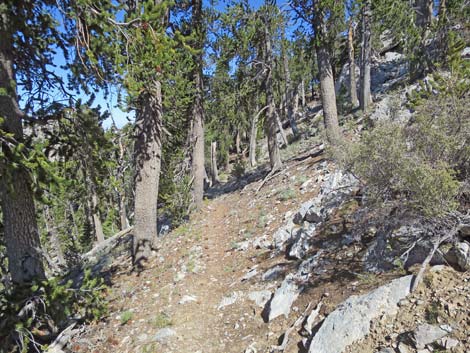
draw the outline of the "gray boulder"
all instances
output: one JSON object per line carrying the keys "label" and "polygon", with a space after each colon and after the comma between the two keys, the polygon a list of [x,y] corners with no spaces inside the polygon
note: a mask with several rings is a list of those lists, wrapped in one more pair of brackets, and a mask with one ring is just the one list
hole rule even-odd
{"label": "gray boulder", "polygon": [[385,315],[395,315],[398,309],[397,303],[406,297],[410,292],[410,288],[413,276],[410,275],[396,279],[385,285],[367,294],[359,296],[352,296],[342,303],[331,313],[327,317],[313,338],[309,349],[309,353],[340,353],[344,351],[346,347],[359,340],[364,338],[370,331],[371,325],[371,321]]}
{"label": "gray boulder", "polygon": [[466,242],[457,242],[453,247],[445,256],[446,260],[452,265],[463,271],[470,271],[470,245]]}

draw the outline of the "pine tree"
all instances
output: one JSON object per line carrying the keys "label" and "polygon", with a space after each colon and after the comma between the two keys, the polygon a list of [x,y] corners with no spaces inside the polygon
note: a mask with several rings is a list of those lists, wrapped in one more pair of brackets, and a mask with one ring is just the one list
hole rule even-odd
{"label": "pine tree", "polygon": [[[0,194],[3,214],[4,234],[10,274],[13,282],[21,284],[45,277],[42,261],[42,253],[36,217],[31,172],[32,161],[26,162],[29,146],[25,145],[22,121],[27,115],[34,116],[39,107],[47,106],[48,102],[47,96],[42,94],[38,87],[52,88],[58,81],[48,68],[52,63],[52,45],[62,46],[56,29],[57,25],[48,9],[56,2],[50,1],[5,1],[0,4],[0,85],[0,137],[1,141],[0,162]],[[26,91],[25,104],[26,111],[22,111],[19,105],[18,88]]]}

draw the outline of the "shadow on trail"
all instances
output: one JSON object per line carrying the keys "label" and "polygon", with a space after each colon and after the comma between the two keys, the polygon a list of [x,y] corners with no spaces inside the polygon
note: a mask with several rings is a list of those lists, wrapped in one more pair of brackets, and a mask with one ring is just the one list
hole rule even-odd
{"label": "shadow on trail", "polygon": [[225,183],[220,183],[206,190],[205,195],[208,199],[213,199],[225,194],[231,193],[243,189],[247,185],[255,182],[260,181],[266,177],[270,170],[269,166],[264,165],[246,173],[243,177],[231,180]]}

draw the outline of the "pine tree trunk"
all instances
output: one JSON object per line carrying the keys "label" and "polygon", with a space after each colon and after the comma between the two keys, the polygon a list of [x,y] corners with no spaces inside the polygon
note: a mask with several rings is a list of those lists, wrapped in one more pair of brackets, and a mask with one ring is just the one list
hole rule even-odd
{"label": "pine tree trunk", "polygon": [[320,76],[320,90],[323,109],[324,121],[327,137],[330,144],[335,145],[339,143],[341,138],[340,133],[337,113],[336,98],[333,75],[331,67],[331,57],[328,48],[323,45],[317,45],[316,48],[318,65]]}
{"label": "pine tree trunk", "polygon": [[285,98],[284,103],[285,101],[285,106],[287,114],[287,118],[290,124],[294,137],[298,137],[298,130],[293,111],[293,94],[290,70],[289,65],[288,54],[287,49],[285,45],[285,27],[283,23],[282,42],[282,53],[284,70],[285,80],[285,93],[284,91]]}
{"label": "pine tree trunk", "polygon": [[204,118],[203,95],[203,52],[204,36],[202,6],[202,0],[193,0],[192,7],[192,27],[195,32],[196,37],[194,47],[197,52],[194,56],[195,66],[193,76],[195,91],[192,113],[191,128],[190,134],[191,138],[192,154],[191,158],[192,190],[193,206],[197,209],[201,207],[203,201],[204,187],[205,162],[204,145]]}
{"label": "pine tree trunk", "polygon": [[[265,122],[265,130],[268,141],[268,148],[271,170],[278,170],[283,167],[280,155],[279,147],[277,142],[278,116],[276,113],[276,109],[274,99],[273,87],[272,70],[274,64],[271,40],[271,35],[269,30],[270,24],[269,20],[266,20],[264,24],[265,34],[265,64],[267,65],[265,82],[264,82],[266,97],[267,112]],[[282,125],[281,130],[282,132]]]}
{"label": "pine tree trunk", "polygon": [[293,100],[293,110],[294,120],[299,114],[299,87],[298,85],[294,91]]}
{"label": "pine tree trunk", "polygon": [[235,142],[236,152],[237,156],[241,154],[241,146],[240,135],[240,131],[238,128],[236,134],[235,138]]}
{"label": "pine tree trunk", "polygon": [[217,163],[217,143],[218,142],[215,141],[211,142],[211,171],[212,185],[218,184],[219,182],[218,170]]}
{"label": "pine tree trunk", "polygon": [[284,130],[282,124],[280,117],[277,110],[274,107],[274,112],[276,119],[277,126],[279,130],[279,133],[283,142],[284,146],[288,146],[288,140]]}
{"label": "pine tree trunk", "polygon": [[102,243],[105,239],[99,209],[98,197],[96,191],[96,187],[92,185],[91,192],[91,209],[92,215],[95,234],[97,242],[98,243]]}
{"label": "pine tree trunk", "polygon": [[158,235],[157,228],[157,207],[161,161],[162,146],[161,142],[162,130],[162,100],[161,85],[159,81],[155,81],[152,90],[142,93],[140,105],[136,115],[136,127],[137,139],[135,145],[135,164],[136,168],[135,185],[135,199],[134,216],[135,222],[134,231],[133,248],[134,266],[142,267],[150,255],[153,243],[156,241]]}
{"label": "pine tree trunk", "polygon": [[[0,161],[0,196],[3,215],[4,238],[8,260],[8,267],[13,283],[21,284],[46,278],[40,253],[41,248],[30,177],[24,169],[20,168],[12,169],[7,160],[12,157],[10,147],[5,143],[1,145],[2,151],[6,157]],[[23,142],[22,113],[19,108],[16,90],[16,80],[14,71],[12,49],[13,38],[10,29],[10,19],[7,11],[2,11],[0,20],[0,115],[3,119],[0,129],[12,134],[16,141]]]}
{"label": "pine tree trunk", "polygon": [[356,108],[359,104],[357,92],[356,68],[355,60],[354,39],[354,26],[352,18],[349,23],[348,32],[348,46],[349,68],[349,89],[350,101],[353,108]]}
{"label": "pine tree trunk", "polygon": [[315,1],[315,16],[314,21],[315,37],[315,43],[320,81],[320,87],[321,99],[323,108],[324,122],[328,141],[332,145],[336,145],[340,143],[341,137],[338,121],[335,89],[331,55],[327,39],[327,30],[325,12],[319,1]]}
{"label": "pine tree trunk", "polygon": [[46,229],[51,246],[52,249],[59,265],[62,267],[66,265],[65,257],[62,248],[61,243],[58,236],[57,229],[54,223],[54,220],[52,216],[50,211],[49,206],[45,205],[44,208],[44,220]]}
{"label": "pine tree trunk", "polygon": [[362,37],[361,60],[361,67],[360,74],[361,78],[360,105],[362,111],[367,112],[371,102],[371,0],[366,0],[363,6],[362,11]]}
{"label": "pine tree trunk", "polygon": [[257,131],[257,127],[259,115],[257,114],[251,119],[250,136],[249,155],[250,163],[251,167],[255,167],[257,163],[256,160],[256,151]]}

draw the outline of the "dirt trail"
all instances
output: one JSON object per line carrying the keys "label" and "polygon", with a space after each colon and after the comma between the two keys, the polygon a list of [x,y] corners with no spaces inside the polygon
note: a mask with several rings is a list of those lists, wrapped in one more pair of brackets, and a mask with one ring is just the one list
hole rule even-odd
{"label": "dirt trail", "polygon": [[[317,191],[313,186],[317,172],[315,166],[321,159],[306,158],[305,162],[292,162],[286,168],[284,173],[266,184],[256,196],[255,192],[261,181],[254,182],[241,189],[207,201],[202,209],[192,217],[191,222],[176,229],[162,239],[161,247],[148,269],[138,276],[129,271],[129,262],[114,264],[113,286],[110,295],[110,316],[104,321],[90,327],[75,342],[74,351],[118,352],[242,352],[252,343],[266,347],[277,343],[276,329],[281,329],[284,319],[280,319],[274,324],[264,324],[261,314],[262,309],[247,298],[247,292],[259,289],[276,288],[276,282],[259,284],[259,280],[241,280],[250,268],[256,267],[257,274],[285,260],[283,256],[271,257],[271,251],[252,248],[240,249],[244,241],[266,235],[271,236],[282,223],[284,215],[288,210],[295,211],[301,203],[315,195]],[[155,336],[164,326],[174,330],[175,335],[167,339],[156,340]],[[218,308],[224,297],[228,297],[234,294],[240,296],[234,304]],[[301,187],[304,183],[311,179],[310,188]],[[131,318],[124,323],[126,316]]]}

